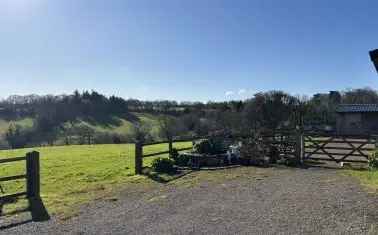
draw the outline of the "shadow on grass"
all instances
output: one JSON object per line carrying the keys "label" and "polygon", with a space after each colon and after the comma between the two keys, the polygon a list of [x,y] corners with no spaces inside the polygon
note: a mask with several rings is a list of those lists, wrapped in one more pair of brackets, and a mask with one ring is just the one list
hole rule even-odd
{"label": "shadow on grass", "polygon": [[153,169],[149,167],[145,167],[143,170],[143,175],[147,176],[147,177],[156,182],[165,184],[166,183],[176,180],[192,173],[195,170],[178,169],[174,172],[170,173],[159,173],[152,170]]}
{"label": "shadow on grass", "polygon": [[114,127],[114,126],[118,127],[122,125],[122,120],[120,119],[123,119],[133,123],[135,122],[139,122],[140,121],[138,117],[135,115],[131,113],[124,113],[126,114],[112,115],[106,115],[106,114],[84,119],[86,121],[90,124],[92,125],[99,126],[107,128]]}
{"label": "shadow on grass", "polygon": [[[43,202],[41,198],[29,198],[28,201],[29,206],[27,208],[15,210],[11,212],[4,214],[3,216],[8,218],[10,219],[8,224],[0,226],[0,231],[12,228],[33,222],[42,222],[50,220],[50,215],[49,215],[47,210],[43,203]],[[20,221],[16,221],[11,219],[11,216],[17,216],[22,213],[27,213],[25,212],[30,212],[31,216],[31,219],[25,219]]]}

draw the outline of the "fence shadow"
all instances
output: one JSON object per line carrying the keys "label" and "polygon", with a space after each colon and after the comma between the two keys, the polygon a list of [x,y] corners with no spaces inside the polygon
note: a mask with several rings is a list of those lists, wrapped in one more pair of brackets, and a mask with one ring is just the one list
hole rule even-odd
{"label": "fence shadow", "polygon": [[17,227],[23,225],[33,222],[33,220],[31,219],[27,220],[15,222],[12,222],[6,225],[4,225],[0,226],[0,231],[1,231]]}
{"label": "fence shadow", "polygon": [[176,172],[172,173],[159,173],[155,172],[149,167],[144,167],[142,173],[150,179],[156,182],[164,184],[168,183],[172,181],[177,180],[181,178],[194,172],[196,170],[184,169],[178,169]]}
{"label": "fence shadow", "polygon": [[[50,220],[50,216],[41,198],[29,198],[28,201],[28,207],[23,209],[20,209],[3,214],[2,216],[7,217],[9,217],[9,221],[5,225],[1,225],[0,227],[0,231],[13,228],[33,222],[44,222]],[[22,216],[18,216],[22,214],[23,213],[30,213],[31,217],[31,219],[30,219],[29,215],[27,219]],[[8,216],[15,216],[13,215],[17,215],[18,219],[17,221],[13,219],[12,219]]]}
{"label": "fence shadow", "polygon": [[311,160],[307,160],[303,163],[303,167],[304,169],[315,168],[323,169],[342,170],[353,170],[364,171],[368,170],[366,164],[364,165],[349,163],[344,163],[344,166],[342,166],[334,162],[316,161]]}
{"label": "fence shadow", "polygon": [[159,173],[155,172],[149,167],[144,167],[143,170],[143,175],[147,176],[150,179],[156,182],[165,184],[179,179],[195,172],[204,171],[219,171],[223,170],[236,168],[243,167],[242,165],[226,165],[224,166],[205,167],[197,168],[183,167],[179,167],[175,173],[169,173],[171,174],[163,173]]}
{"label": "fence shadow", "polygon": [[50,215],[49,215],[47,210],[41,198],[37,197],[39,198],[32,198],[28,199],[29,201],[29,206],[33,222],[41,222],[46,221],[50,219]]}

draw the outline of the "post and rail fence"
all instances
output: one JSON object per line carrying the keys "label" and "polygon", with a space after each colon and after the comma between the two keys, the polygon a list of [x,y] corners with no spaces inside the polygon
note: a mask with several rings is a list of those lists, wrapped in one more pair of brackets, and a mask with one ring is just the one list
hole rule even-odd
{"label": "post and rail fence", "polygon": [[40,156],[39,152],[33,151],[35,152],[28,152],[25,156],[21,157],[7,158],[0,159],[0,166],[3,164],[11,164],[16,162],[25,161],[26,163],[25,167],[27,172],[25,174],[10,176],[5,176],[0,177],[0,183],[5,182],[19,180],[26,179],[26,191],[9,194],[2,196],[0,194],[0,202],[5,202],[17,198],[24,196],[30,199],[32,198],[39,199],[40,197],[40,162],[39,160]]}
{"label": "post and rail fence", "polygon": [[[338,163],[342,162],[361,163],[368,163],[369,153],[375,149],[378,138],[378,136],[371,135],[353,136],[342,136],[319,131],[313,132],[294,129],[290,131],[278,131],[270,133],[262,133],[259,137],[262,142],[267,145],[272,145],[277,147],[280,154],[291,155],[295,157],[299,163],[303,164],[306,160],[325,161],[329,161]],[[174,140],[149,143],[136,143],[135,152],[135,168],[136,174],[141,174],[143,166],[143,158],[167,154],[171,155],[173,147],[173,143],[178,142],[187,142],[207,138],[210,136],[181,140]],[[143,147],[154,145],[157,144],[168,144],[168,147],[167,151],[145,154],[143,152]],[[238,139],[255,138],[252,136],[233,136],[233,138]],[[176,150],[180,151],[191,150],[193,148],[184,148]],[[226,136],[223,138],[231,138]]]}
{"label": "post and rail fence", "polygon": [[[152,157],[167,154],[169,154],[169,156],[172,156],[173,147],[173,143],[192,142],[202,138],[193,138],[189,139],[175,140],[171,139],[167,141],[163,141],[150,143],[136,142],[135,145],[135,173],[138,174],[142,174],[143,166],[143,158]],[[168,148],[166,151],[162,151],[154,153],[144,154],[143,148],[149,146],[157,145],[159,144],[168,144]],[[185,148],[181,148],[175,149],[179,152],[190,150],[194,147],[187,147]]]}

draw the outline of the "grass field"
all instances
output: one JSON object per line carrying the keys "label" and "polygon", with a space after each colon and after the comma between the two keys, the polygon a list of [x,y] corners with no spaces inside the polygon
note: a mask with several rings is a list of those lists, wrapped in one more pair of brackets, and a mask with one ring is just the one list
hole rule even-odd
{"label": "grass field", "polygon": [[378,170],[372,171],[362,170],[364,171],[358,170],[349,170],[345,173],[354,177],[355,177],[360,180],[361,184],[365,186],[368,190],[373,192],[378,193]]}
{"label": "grass field", "polygon": [[[114,117],[113,123],[102,123],[104,124],[96,123],[96,124],[83,121],[81,123],[88,125],[97,131],[101,132],[105,132],[122,134],[126,134],[131,130],[132,126],[132,122],[123,118],[118,117]],[[152,128],[151,133],[156,136],[159,130],[158,123],[159,115],[155,115],[146,113],[131,113],[142,122],[149,124]],[[30,118],[24,118],[26,119],[15,120],[11,121],[0,119],[0,135],[5,134],[11,123],[17,124],[25,128],[32,128],[34,119]]]}
{"label": "grass field", "polygon": [[[40,152],[41,160],[41,195],[44,203],[50,214],[62,213],[60,214],[72,213],[74,208],[78,205],[85,203],[97,198],[111,194],[122,188],[126,188],[129,183],[138,183],[142,184],[148,182],[144,176],[134,176],[134,145],[130,144],[122,145],[86,145],[51,147],[36,148],[4,151],[0,151],[0,158],[21,156],[30,151],[35,150]],[[25,173],[25,162],[18,162],[16,163],[4,164],[0,165],[1,176],[9,176]],[[25,191],[25,182],[22,180],[2,183],[3,188],[7,194],[23,191]],[[161,151],[169,149],[167,144],[152,145],[144,148],[145,154]],[[186,143],[177,143],[173,146],[180,148],[191,146],[191,142]],[[17,205],[13,204],[4,209],[12,210],[19,206],[23,207],[23,201]],[[154,158],[144,158],[144,165],[149,166]]]}
{"label": "grass field", "polygon": [[0,120],[0,135],[5,134],[9,127],[11,123],[13,123],[21,126],[25,128],[29,128],[33,126],[33,119],[29,118],[24,118],[26,119],[22,119],[14,121],[8,121],[1,119]]}

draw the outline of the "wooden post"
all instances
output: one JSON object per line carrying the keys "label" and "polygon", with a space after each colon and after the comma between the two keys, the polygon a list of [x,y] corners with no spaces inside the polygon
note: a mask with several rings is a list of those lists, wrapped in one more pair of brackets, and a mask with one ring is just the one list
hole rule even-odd
{"label": "wooden post", "polygon": [[143,143],[139,141],[138,140],[135,144],[135,174],[142,174],[143,162]]}
{"label": "wooden post", "polygon": [[299,130],[297,130],[296,133],[296,154],[297,162],[300,163],[301,163],[301,153],[302,145],[301,138],[301,134]]}
{"label": "wooden post", "polygon": [[302,132],[300,136],[301,140],[301,148],[300,159],[300,163],[302,164],[304,163],[305,151],[305,146],[304,133]]}
{"label": "wooden post", "polygon": [[169,150],[168,148],[169,154],[169,158],[172,158],[173,150],[173,145],[172,138],[169,138]]}
{"label": "wooden post", "polygon": [[35,152],[30,152],[26,154],[26,164],[27,174],[26,172],[27,178],[27,197],[30,198],[40,198],[40,169],[39,156],[39,152],[33,151]]}

